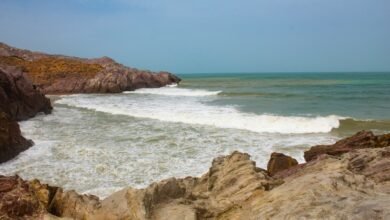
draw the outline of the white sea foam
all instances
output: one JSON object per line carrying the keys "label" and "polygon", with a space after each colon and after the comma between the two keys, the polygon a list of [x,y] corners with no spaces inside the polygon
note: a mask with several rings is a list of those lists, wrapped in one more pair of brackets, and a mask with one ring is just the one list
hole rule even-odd
{"label": "white sea foam", "polygon": [[127,91],[123,93],[138,94],[151,94],[155,95],[174,96],[185,96],[196,97],[209,96],[213,96],[217,95],[223,91],[210,91],[198,89],[196,89],[176,88],[177,84],[174,84],[170,85],[166,86],[168,87],[156,88],[147,88],[139,89],[135,91]]}
{"label": "white sea foam", "polygon": [[[302,150],[317,144],[329,144],[338,139],[329,133],[291,134],[267,133],[256,133],[241,129],[221,129],[216,126],[204,126],[213,123],[223,126],[233,125],[233,120],[249,121],[264,117],[270,120],[280,121],[279,116],[265,116],[244,113],[233,107],[210,106],[207,101],[211,97],[183,97],[115,94],[117,95],[82,95],[62,96],[62,100],[54,103],[55,108],[52,114],[45,116],[39,116],[21,123],[21,128],[25,136],[34,140],[36,145],[23,152],[16,158],[0,165],[0,175],[19,175],[25,179],[39,178],[42,182],[62,187],[66,190],[74,189],[80,193],[92,193],[102,198],[126,186],[142,188],[153,182],[172,177],[198,176],[207,172],[213,157],[226,155],[236,150],[249,153],[259,167],[265,167],[271,152],[283,152],[303,162]],[[160,120],[146,120],[127,116],[131,113],[154,116]],[[84,110],[82,106],[121,115],[113,115]],[[186,120],[199,120],[194,124],[184,123],[171,123],[176,116],[179,122]],[[311,121],[316,119],[303,117],[295,120]],[[72,104],[78,108],[66,106]],[[255,123],[248,126],[260,126]],[[199,121],[205,124],[196,125]],[[62,105],[61,102],[70,104]]]}
{"label": "white sea foam", "polygon": [[[87,94],[79,96],[74,96],[64,97],[56,102],[58,103],[112,114],[125,115],[141,118],[148,118],[162,121],[204,125],[222,128],[242,129],[262,133],[266,132],[273,133],[295,134],[304,133],[324,133],[329,132],[334,128],[339,128],[341,117],[333,115],[322,117],[277,116],[277,115],[245,113],[232,106],[221,106],[209,105],[204,99],[179,97],[166,97],[164,98],[155,96],[147,98],[141,96],[137,97],[125,96],[113,96],[108,99],[104,96],[90,98]],[[163,90],[165,94],[172,94],[174,89],[170,88],[166,91],[158,88],[154,93],[161,94]],[[147,90],[150,94],[153,89]],[[137,92],[142,95],[142,90]],[[195,93],[191,91],[192,96]]]}

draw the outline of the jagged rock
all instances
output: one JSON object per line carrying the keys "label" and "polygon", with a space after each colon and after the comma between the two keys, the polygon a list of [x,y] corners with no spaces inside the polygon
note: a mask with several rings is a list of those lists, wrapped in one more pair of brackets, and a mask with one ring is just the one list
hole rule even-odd
{"label": "jagged rock", "polygon": [[307,162],[314,159],[319,155],[323,154],[334,155],[340,155],[344,153],[348,152],[354,149],[369,148],[377,148],[390,146],[390,134],[376,136],[370,131],[361,131],[350,137],[341,140],[332,145],[320,145],[312,147],[307,151],[304,152],[304,157]]}
{"label": "jagged rock", "polygon": [[178,83],[182,80],[171,73],[165,72],[156,73],[149,71],[143,71],[127,67],[115,62],[113,59],[106,57],[95,59],[86,59],[57,55],[51,55],[14,48],[0,42],[0,65],[7,66],[17,66],[23,68],[30,76],[37,87],[46,94],[77,93],[115,93],[142,88],[152,88],[161,87],[169,84]]}
{"label": "jagged rock", "polygon": [[48,186],[40,183],[39,181],[35,180],[31,182],[25,181],[17,176],[6,177],[4,176],[0,176],[0,219],[43,219],[44,216],[48,214],[47,212],[47,208],[50,197],[50,191]]}
{"label": "jagged rock", "polygon": [[[237,207],[219,216],[218,219],[246,219],[250,220],[261,219],[369,219],[390,219],[390,183],[388,178],[389,174],[389,161],[390,147],[385,148],[371,148],[354,150],[349,153],[344,154],[337,158],[329,155],[324,155],[317,159],[310,162],[296,172],[284,179],[285,183],[272,190],[262,194],[254,194],[246,201],[242,203]],[[359,164],[364,164],[356,166],[356,160],[360,160]]]}
{"label": "jagged rock", "polygon": [[[373,179],[376,183],[380,183],[390,181],[390,151],[388,146],[382,150],[372,151],[366,149],[358,151],[351,151],[349,158],[348,169],[353,172],[364,176]],[[390,194],[390,190],[388,193]]]}
{"label": "jagged rock", "polygon": [[21,134],[19,126],[15,120],[24,120],[33,117],[39,112],[50,113],[52,109],[50,102],[45,96],[35,89],[31,82],[26,75],[20,68],[15,68],[11,67],[5,68],[0,68],[0,163],[1,163],[13,158],[21,152],[29,148],[34,143],[30,140],[26,140]]}
{"label": "jagged rock", "polygon": [[288,169],[291,167],[298,165],[298,164],[297,160],[289,156],[287,156],[281,153],[277,153],[276,152],[272,153],[269,161],[267,166],[267,170],[270,175],[273,176],[277,173],[284,170]]}
{"label": "jagged rock", "polygon": [[[60,216],[73,217],[91,219],[192,219],[213,218],[245,201],[254,193],[259,193],[270,190],[276,186],[282,183],[269,177],[266,171],[261,169],[256,168],[255,163],[251,161],[248,154],[235,152],[231,155],[214,159],[212,166],[208,173],[199,178],[188,177],[183,179],[178,179],[172,178],[151,185],[145,189],[138,190],[131,188],[124,189],[112,195],[100,202],[86,197],[81,196],[77,197],[71,192],[67,192],[61,195],[59,199],[53,200],[58,210],[61,210]],[[78,207],[93,207],[92,210],[88,208],[75,208],[74,204]],[[63,199],[69,197],[69,193],[71,197],[77,199]]]}
{"label": "jagged rock", "polygon": [[25,120],[29,118],[34,117],[37,113],[42,112],[47,114],[51,112],[52,108],[50,101],[41,93],[37,89],[36,90],[26,74],[20,68],[8,67],[0,67],[0,111],[7,113],[12,119],[17,120]]}
{"label": "jagged rock", "polygon": [[33,142],[24,138],[21,133],[18,123],[10,118],[6,113],[0,111],[0,163],[10,160],[21,152],[27,149],[33,145]]}

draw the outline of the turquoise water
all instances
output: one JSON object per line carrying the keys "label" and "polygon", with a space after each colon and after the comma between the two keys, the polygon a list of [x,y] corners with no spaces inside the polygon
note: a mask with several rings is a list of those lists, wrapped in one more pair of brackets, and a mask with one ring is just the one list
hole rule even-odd
{"label": "turquoise water", "polygon": [[364,120],[369,119],[386,120],[390,119],[390,73],[319,73],[317,74],[309,73],[235,74],[183,74],[179,76],[184,79],[180,86],[184,88],[200,88],[204,89],[222,91],[220,98],[213,103],[223,105],[238,105],[241,110],[256,113],[266,113],[293,116],[291,115],[336,115]]}
{"label": "turquoise water", "polygon": [[199,176],[207,172],[213,158],[231,153],[236,150],[249,153],[258,166],[265,168],[272,152],[280,152],[294,157],[300,162],[304,162],[303,151],[317,144],[329,144],[363,129],[369,129],[377,133],[390,132],[390,74],[372,73],[290,74],[186,74],[180,75],[183,79],[181,84],[162,88],[144,89],[116,94],[87,94],[51,96],[54,109],[51,115],[41,115],[20,123],[23,135],[35,141],[35,145],[12,160],[0,165],[0,174],[7,175],[17,174],[26,179],[40,178],[43,182],[84,193],[90,193],[104,197],[124,187],[145,187],[150,183],[171,177]]}
{"label": "turquoise water", "polygon": [[346,119],[341,121],[341,125],[338,130],[345,130],[356,131],[364,129],[371,129],[386,132],[390,130],[390,73],[382,73],[369,72],[365,73],[252,73],[208,74],[183,74],[179,76],[184,79],[180,86],[184,88],[199,88],[218,91],[222,91],[219,95],[219,99],[211,102],[216,105],[233,105],[242,111],[260,114],[266,114],[290,116],[321,116],[336,115]]}

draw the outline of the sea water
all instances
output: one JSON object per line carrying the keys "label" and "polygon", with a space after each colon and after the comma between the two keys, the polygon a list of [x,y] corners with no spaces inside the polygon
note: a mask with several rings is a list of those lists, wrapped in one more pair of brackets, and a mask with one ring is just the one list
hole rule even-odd
{"label": "sea water", "polygon": [[44,182],[70,189],[74,189],[80,193],[89,193],[104,197],[126,186],[141,188],[153,182],[172,177],[198,176],[208,171],[213,158],[231,153],[236,150],[249,153],[261,168],[266,166],[270,153],[276,151],[292,156],[303,162],[303,151],[311,146],[319,144],[329,144],[363,129],[373,131],[378,134],[390,132],[390,73],[295,73],[249,74],[183,74],[179,76],[184,80],[178,85],[171,85],[163,88],[143,89],[116,94],[87,94],[51,96],[54,107],[53,113],[49,115],[40,115],[30,120],[20,123],[23,134],[34,141],[35,145],[12,160],[0,165],[0,174],[8,175],[17,174],[26,179],[37,178]]}

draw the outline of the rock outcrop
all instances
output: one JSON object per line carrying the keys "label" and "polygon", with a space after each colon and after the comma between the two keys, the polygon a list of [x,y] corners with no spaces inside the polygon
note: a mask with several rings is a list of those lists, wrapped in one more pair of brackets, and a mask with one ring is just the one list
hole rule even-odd
{"label": "rock outcrop", "polygon": [[376,136],[370,131],[361,131],[350,137],[341,140],[332,145],[319,145],[311,147],[309,150],[304,152],[304,157],[307,162],[314,159],[318,156],[323,154],[334,155],[340,155],[344,153],[348,152],[354,149],[369,148],[378,148],[385,147],[390,145],[390,134]]}
{"label": "rock outcrop", "polygon": [[[331,219],[390,219],[390,207],[386,204],[390,204],[390,182],[388,178],[390,162],[390,147],[385,148],[372,148],[354,150],[350,152],[337,157],[325,155],[314,160],[309,163],[297,172],[283,179],[284,183],[276,188],[268,192],[261,195],[254,194],[239,207],[230,210],[220,217],[220,219]],[[360,166],[365,167],[365,169],[359,170],[354,170],[353,165],[357,157],[362,158]]]}
{"label": "rock outcrop", "polygon": [[272,153],[269,161],[267,165],[267,170],[269,174],[269,175],[273,176],[277,173],[284,170],[288,169],[297,165],[299,165],[298,164],[297,160],[289,156],[279,153],[273,152],[275,153]]}
{"label": "rock outcrop", "polygon": [[[5,216],[9,219],[22,217],[28,220],[31,216],[49,219],[61,218],[70,219],[132,219],[136,220],[227,219],[360,219],[390,219],[390,159],[390,146],[375,148],[363,144],[357,149],[353,149],[343,154],[333,155],[323,154],[305,164],[296,165],[278,172],[272,177],[268,175],[268,171],[256,167],[248,154],[235,152],[230,155],[214,159],[208,173],[199,178],[193,177],[188,177],[181,179],[172,178],[155,183],[144,189],[125,188],[102,200],[95,196],[89,195],[80,195],[73,191],[67,191],[42,184],[37,181],[24,181],[17,177],[0,177],[0,216]],[[271,160],[289,161],[294,159],[288,157],[274,154]],[[287,175],[281,177],[280,173],[285,173],[290,170],[295,170]],[[14,194],[23,199],[16,201]]]}
{"label": "rock outcrop", "polygon": [[127,188],[114,194],[102,201],[98,201],[95,197],[81,196],[72,191],[71,192],[59,193],[54,197],[53,203],[53,207],[59,215],[79,219],[182,219],[199,219],[214,218],[239,205],[249,198],[254,193],[259,193],[268,191],[282,183],[273,179],[267,175],[266,171],[256,167],[254,162],[249,159],[249,155],[243,153],[235,152],[231,155],[214,159],[212,166],[208,173],[199,178],[188,177],[183,179],[178,179],[172,178],[151,185],[145,189],[138,190],[131,188]]}
{"label": "rock outcrop", "polygon": [[33,145],[33,142],[24,138],[21,133],[18,123],[10,118],[6,113],[0,111],[0,163],[10,160],[21,152],[27,149]]}
{"label": "rock outcrop", "polygon": [[35,116],[37,113],[42,112],[47,114],[51,112],[52,108],[51,104],[49,99],[45,97],[42,93],[35,88],[25,72],[23,72],[20,68],[10,67],[5,68],[0,67],[0,111],[8,114],[10,118],[18,121],[27,119]]}
{"label": "rock outcrop", "polygon": [[0,66],[16,66],[21,68],[29,74],[34,84],[42,91],[47,94],[82,93],[118,93],[124,91],[129,91],[141,88],[154,88],[180,82],[180,78],[168,72],[160,72],[156,73],[149,71],[145,71],[127,67],[118,63],[107,57],[95,59],[86,59],[57,55],[51,55],[14,48],[0,42]]}
{"label": "rock outcrop", "polygon": [[4,68],[0,68],[0,163],[10,160],[21,152],[33,145],[33,142],[24,138],[21,133],[18,123],[16,121],[28,119],[40,112],[46,113],[50,113],[52,109],[50,101],[33,86],[26,74],[19,68],[12,67]]}

